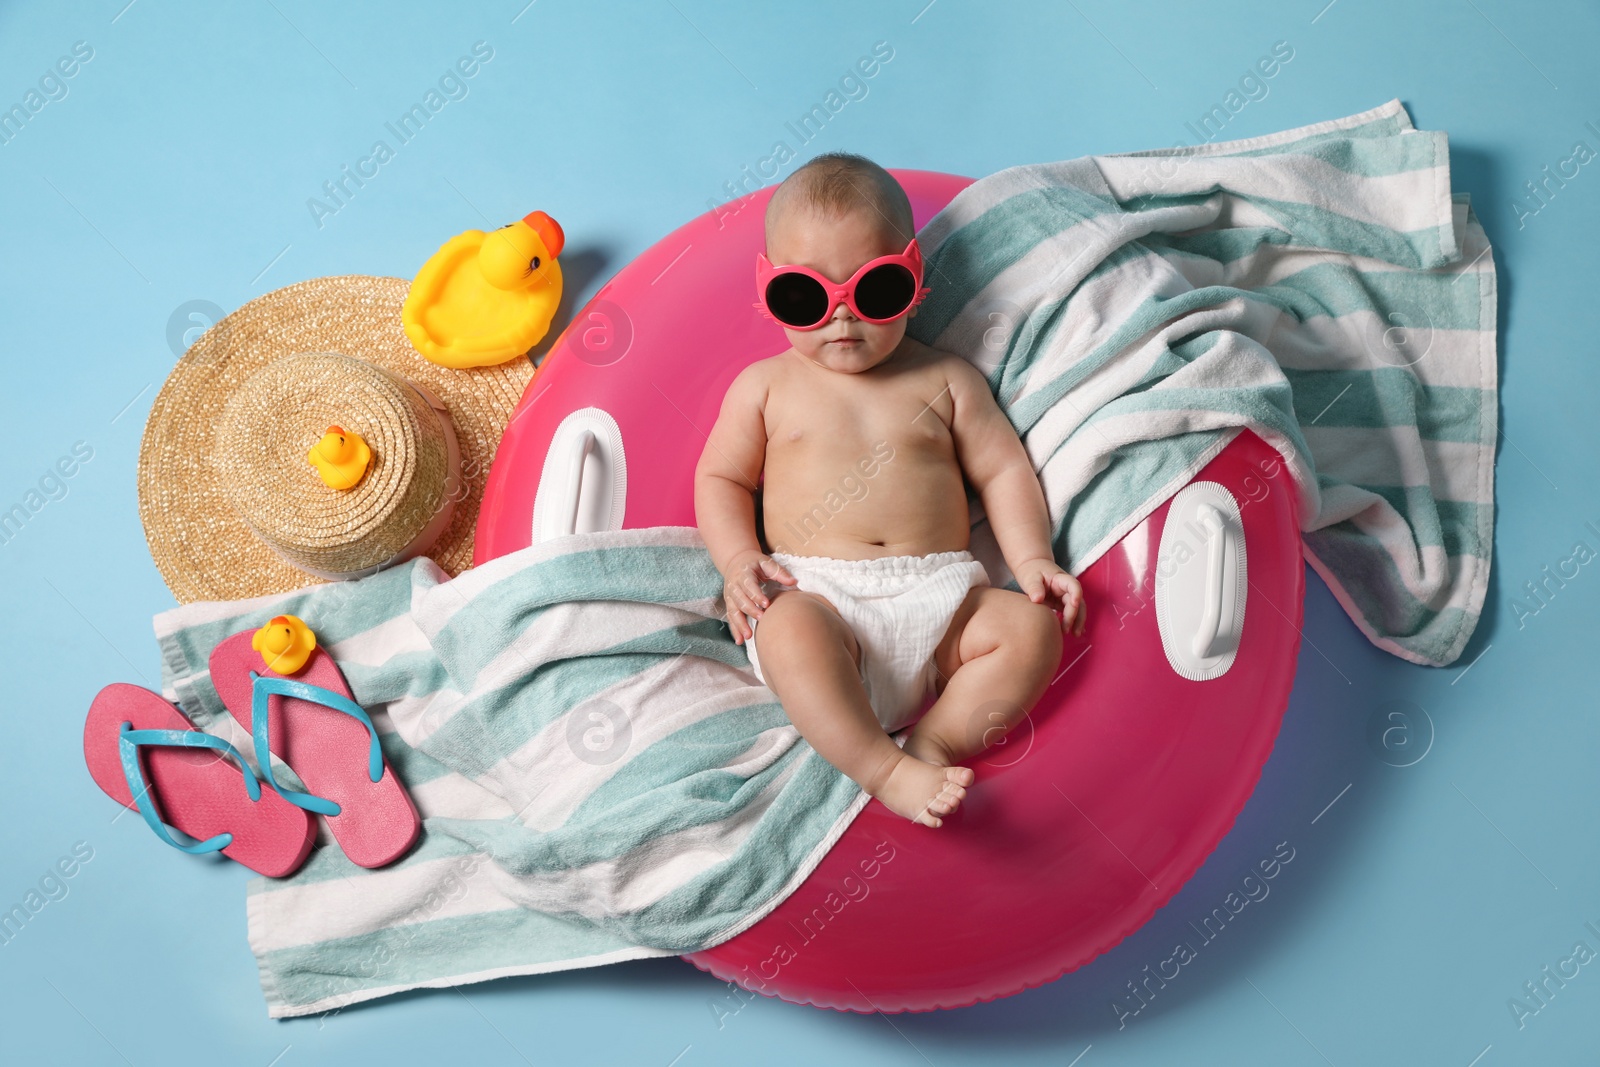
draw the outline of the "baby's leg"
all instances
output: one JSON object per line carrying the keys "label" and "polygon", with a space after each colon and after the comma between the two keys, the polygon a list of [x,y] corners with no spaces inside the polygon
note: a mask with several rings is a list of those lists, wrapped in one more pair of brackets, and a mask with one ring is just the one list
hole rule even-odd
{"label": "baby's leg", "polygon": [[822,756],[897,814],[935,828],[958,807],[973,776],[971,769],[934,765],[906,754],[883,730],[871,707],[859,675],[859,648],[853,633],[826,598],[806,591],[788,590],[775,594],[759,621],[757,636],[762,672],[788,716],[808,742]]}
{"label": "baby's leg", "polygon": [[982,585],[971,589],[935,653],[935,663],[946,682],[941,695],[916,724],[904,750],[929,763],[947,765],[964,761],[1005,737],[1011,726],[1025,715],[1048,688],[1063,655],[1063,633],[1059,617],[1047,606],[1033,602],[1020,592]]}

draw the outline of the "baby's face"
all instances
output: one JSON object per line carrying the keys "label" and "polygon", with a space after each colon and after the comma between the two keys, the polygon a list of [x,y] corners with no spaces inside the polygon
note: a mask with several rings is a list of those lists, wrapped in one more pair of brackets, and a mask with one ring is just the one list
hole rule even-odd
{"label": "baby's face", "polygon": [[[822,214],[803,206],[784,211],[774,222],[767,241],[767,258],[775,265],[800,265],[814,270],[842,285],[864,264],[876,258],[903,252],[908,239],[898,239],[884,219],[869,209],[838,215]],[[784,329],[789,342],[800,355],[821,367],[842,373],[861,373],[886,360],[903,340],[909,315],[885,324],[872,324],[859,319],[842,300],[827,323],[813,330]]]}

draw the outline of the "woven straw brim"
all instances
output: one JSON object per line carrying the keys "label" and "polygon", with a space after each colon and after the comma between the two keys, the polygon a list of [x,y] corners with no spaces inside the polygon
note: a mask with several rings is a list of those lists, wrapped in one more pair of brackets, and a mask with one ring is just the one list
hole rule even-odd
{"label": "woven straw brim", "polygon": [[[218,321],[182,356],[155,399],[141,442],[138,476],[139,511],[153,559],[178,602],[245,598],[298,589],[322,580],[286,562],[255,534],[229,496],[217,446],[228,403],[257,371],[275,361],[302,354],[332,352],[367,361],[433,393],[449,408],[460,449],[464,492],[448,526],[426,555],[452,576],[471,566],[474,532],[485,481],[500,437],[535,368],[525,356],[497,366],[461,370],[434,365],[416,352],[402,330],[400,310],[411,283],[404,279],[353,275],[313,279],[265,294]],[[310,471],[301,450],[297,461]]]}

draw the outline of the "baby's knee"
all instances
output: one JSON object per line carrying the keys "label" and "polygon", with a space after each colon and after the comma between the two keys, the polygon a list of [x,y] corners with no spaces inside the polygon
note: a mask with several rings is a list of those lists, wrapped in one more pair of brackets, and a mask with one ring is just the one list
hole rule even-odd
{"label": "baby's knee", "polygon": [[757,635],[763,663],[773,660],[781,663],[794,659],[807,659],[814,662],[818,653],[844,644],[854,657],[856,648],[853,636],[834,610],[819,597],[806,591],[790,590],[775,595],[760,619]]}
{"label": "baby's knee", "polygon": [[1019,609],[1014,633],[1016,645],[1030,660],[1046,664],[1052,668],[1059,663],[1063,653],[1063,633],[1060,618],[1049,606],[1034,602],[1023,596]]}
{"label": "baby's knee", "polygon": [[777,590],[771,594],[770,602],[759,618],[762,635],[770,633],[775,638],[786,635],[791,629],[803,629],[813,612],[807,603],[808,594],[798,590]]}

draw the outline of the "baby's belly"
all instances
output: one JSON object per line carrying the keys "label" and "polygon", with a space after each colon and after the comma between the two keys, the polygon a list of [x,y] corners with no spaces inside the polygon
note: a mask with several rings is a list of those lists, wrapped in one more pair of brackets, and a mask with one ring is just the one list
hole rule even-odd
{"label": "baby's belly", "polygon": [[762,511],[766,547],[773,552],[844,559],[865,559],[896,555],[921,555],[969,548],[970,528],[965,486],[957,464],[920,456],[912,449],[903,448],[867,456],[807,463],[804,469],[770,461],[763,474]]}

